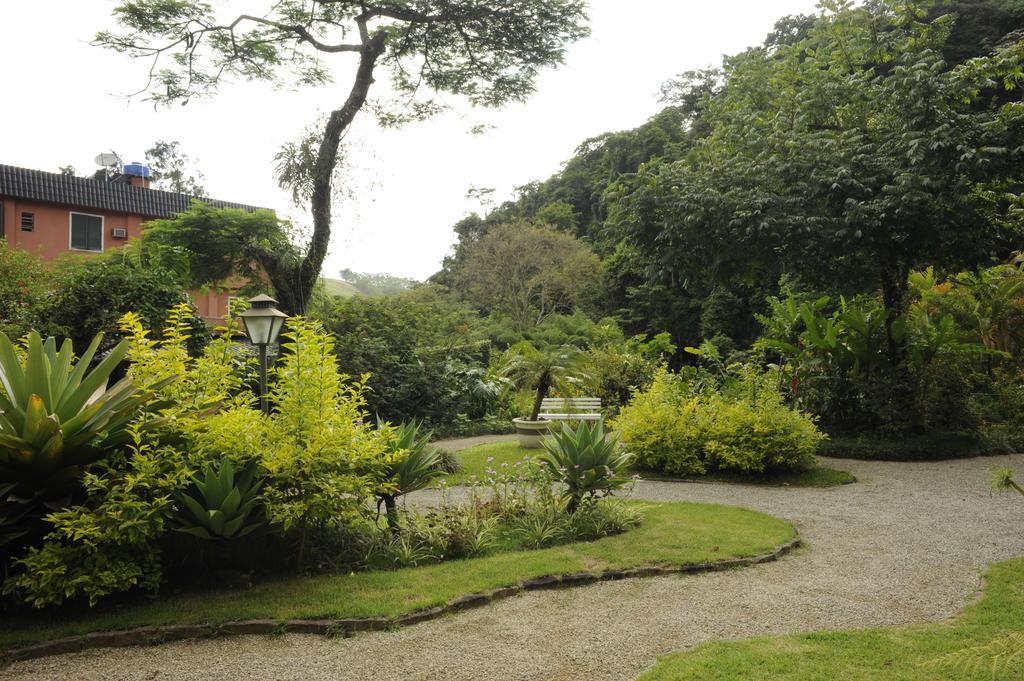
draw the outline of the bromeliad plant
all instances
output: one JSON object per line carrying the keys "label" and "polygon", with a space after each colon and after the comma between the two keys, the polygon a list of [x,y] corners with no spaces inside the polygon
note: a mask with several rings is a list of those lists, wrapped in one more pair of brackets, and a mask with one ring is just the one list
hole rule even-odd
{"label": "bromeliad plant", "polygon": [[625,474],[631,462],[631,456],[620,449],[617,437],[607,438],[602,423],[590,424],[581,421],[575,428],[568,422],[557,432],[546,437],[543,443],[546,453],[540,457],[550,468],[556,479],[567,487],[564,494],[569,514],[575,512],[582,502],[610,495],[628,484],[630,480]]}
{"label": "bromeliad plant", "polygon": [[191,490],[174,495],[178,503],[174,524],[177,531],[207,540],[228,540],[242,537],[265,525],[266,521],[260,502],[259,494],[263,481],[259,476],[256,461],[251,461],[237,476],[231,460],[223,460],[218,470],[208,463],[202,474],[193,478]]}
{"label": "bromeliad plant", "polygon": [[[5,523],[18,523],[42,514],[42,509],[54,510],[66,504],[78,486],[85,468],[129,441],[128,426],[155,399],[152,390],[140,391],[129,378],[107,387],[109,377],[128,352],[127,343],[119,343],[90,371],[90,366],[102,339],[102,334],[96,336],[76,364],[70,340],[58,347],[54,338],[42,339],[37,332],[31,332],[23,351],[15,346],[5,334],[0,333],[0,501],[9,509],[0,516]],[[22,529],[3,528],[0,533],[9,540],[22,533]],[[35,512],[14,508],[11,504],[35,508]]]}
{"label": "bromeliad plant", "polygon": [[415,421],[405,422],[396,427],[390,426],[378,418],[378,430],[385,439],[386,445],[383,478],[385,484],[383,489],[377,493],[379,510],[380,504],[384,504],[389,527],[396,532],[400,529],[396,503],[399,496],[424,488],[443,473],[441,462],[441,453],[435,448],[427,448],[431,435],[431,431],[421,432],[421,424]]}

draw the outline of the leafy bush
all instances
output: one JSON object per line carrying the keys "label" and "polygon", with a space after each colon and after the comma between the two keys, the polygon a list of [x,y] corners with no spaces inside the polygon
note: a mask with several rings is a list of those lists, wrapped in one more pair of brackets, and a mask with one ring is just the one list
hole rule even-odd
{"label": "leafy bush", "polygon": [[[52,529],[43,542],[14,562],[15,572],[5,585],[5,591],[39,607],[83,596],[91,603],[111,594],[140,587],[154,592],[160,587],[168,560],[161,558],[161,542],[176,512],[175,499],[188,488],[203,469],[229,470],[244,467],[265,479],[258,498],[270,521],[284,528],[283,549],[295,550],[301,567],[308,534],[343,524],[363,522],[383,464],[383,442],[364,422],[361,383],[349,383],[339,369],[328,337],[316,323],[301,319],[290,319],[272,396],[276,412],[268,418],[255,408],[255,396],[244,388],[249,364],[227,332],[207,345],[197,358],[188,355],[187,306],[172,309],[161,340],[151,340],[137,316],[127,315],[121,325],[130,345],[128,379],[159,394],[161,418],[129,426],[126,445],[92,466],[83,477],[85,493],[81,502],[48,516]],[[210,523],[208,533],[229,535],[226,518],[224,532]],[[238,512],[254,498],[239,499]],[[220,507],[234,506],[234,500],[225,497]],[[235,537],[252,523],[245,519]]]}
{"label": "leafy bush", "polygon": [[341,363],[352,376],[366,376],[366,397],[368,410],[389,421],[422,420],[432,427],[441,428],[454,421],[457,414],[465,414],[470,421],[482,418],[495,408],[500,394],[500,386],[486,372],[490,344],[477,341],[472,333],[475,322],[475,313],[431,287],[423,287],[394,297],[382,298],[335,298],[321,314],[325,327],[335,336],[335,351]]}
{"label": "leafy bush", "polygon": [[244,392],[243,387],[251,378],[255,370],[254,358],[241,351],[233,337],[239,330],[237,323],[230,320],[213,341],[204,344],[201,352],[192,354],[188,351],[193,345],[192,330],[196,321],[191,304],[182,303],[165,312],[165,325],[159,338],[152,338],[143,318],[133,312],[125,314],[118,322],[119,331],[129,343],[128,357],[130,364],[127,374],[136,384],[156,391],[164,405],[162,413],[169,416],[194,420],[196,416],[230,401],[236,405],[247,405],[253,396]]}
{"label": "leafy bush", "polygon": [[352,382],[339,368],[332,337],[316,322],[298,317],[287,320],[282,353],[274,372],[276,379],[270,397],[275,409],[269,423],[267,441],[261,450],[261,463],[269,478],[263,493],[268,519],[286,530],[299,532],[297,564],[303,566],[306,541],[310,528],[349,521],[365,513],[366,505],[383,476],[385,441],[364,423],[365,411],[364,384],[360,381]]}
{"label": "leafy bush", "polygon": [[586,350],[582,362],[587,369],[583,389],[587,394],[601,399],[603,411],[609,415],[614,415],[631,397],[634,392],[647,389],[653,381],[659,367],[676,349],[667,333],[660,333],[649,340],[644,336],[636,336],[627,340],[595,345]]}
{"label": "leafy bush", "polygon": [[[964,454],[992,449],[985,443],[991,436],[1011,442],[1024,442],[1024,383],[1016,356],[1024,334],[1024,274],[1015,266],[1005,265],[941,281],[931,268],[910,274],[907,307],[892,325],[892,348],[886,332],[886,311],[879,297],[866,295],[836,301],[792,294],[784,299],[770,299],[771,314],[760,318],[766,331],[758,346],[778,361],[779,386],[794,405],[820,415],[830,432],[843,437],[868,431],[874,433],[881,449],[906,450],[906,440],[923,442],[950,434]],[[941,458],[954,448],[938,443],[934,457],[923,452],[904,455],[919,458]],[[867,456],[871,446],[858,447]]]}
{"label": "leafy bush", "polygon": [[141,587],[155,594],[164,576],[157,541],[165,530],[165,524],[173,509],[173,493],[187,484],[192,472],[177,449],[153,444],[137,426],[132,426],[130,442],[126,449],[99,462],[83,478],[86,496],[83,502],[50,514],[47,518],[53,528],[41,545],[32,547],[14,563],[15,571],[4,584],[4,592],[36,607],[62,604],[65,600],[83,597],[92,605],[110,594]]}
{"label": "leafy bush", "polygon": [[705,414],[690,393],[690,386],[679,375],[670,373],[664,368],[658,371],[649,389],[636,392],[631,400],[612,422],[612,426],[635,459],[635,464],[641,468],[675,476],[699,475],[708,471],[702,453],[705,425],[703,421]]}
{"label": "leafy bush", "polygon": [[773,472],[806,470],[814,466],[816,449],[823,436],[809,417],[782,404],[781,399],[765,396],[755,401],[734,401],[715,395],[701,405],[706,411],[703,450],[704,459],[709,469],[750,474]]}
{"label": "leafy bush", "polygon": [[[68,259],[60,262],[55,272],[55,289],[40,308],[40,320],[46,330],[53,335],[71,339],[76,347],[84,346],[97,332],[110,333],[116,331],[121,317],[128,312],[136,314],[147,328],[163,329],[169,310],[179,305],[191,305],[182,276],[169,264],[146,260],[138,250],[126,247],[94,257]],[[198,317],[188,316],[193,351],[197,351],[208,338],[206,326]]]}
{"label": "leafy bush", "polygon": [[[243,465],[263,446],[261,416],[247,404],[253,400],[231,396],[242,385],[245,362],[237,361],[230,332],[209,343],[196,359],[188,355],[190,306],[183,304],[166,313],[168,324],[159,340],[151,340],[138,315],[128,314],[119,322],[126,339],[114,359],[127,355],[131,363],[125,380],[155,394],[159,416],[125,426],[122,445],[88,468],[82,477],[83,493],[73,504],[46,517],[52,528],[44,540],[14,562],[14,573],[4,585],[5,592],[39,608],[84,596],[91,604],[108,595],[140,587],[155,593],[164,577],[159,543],[174,509],[174,493],[184,490],[203,465],[227,455]],[[229,403],[227,408],[206,420],[215,406]]]}
{"label": "leafy bush", "polygon": [[45,300],[52,287],[52,278],[45,268],[41,260],[25,251],[9,246],[5,239],[0,239],[0,331],[14,338],[19,338],[33,328],[38,328],[40,304]]}
{"label": "leafy bush", "polygon": [[711,390],[696,388],[695,384],[661,370],[649,391],[637,394],[633,401],[622,410],[613,427],[620,431],[626,449],[634,455],[639,466],[665,474],[678,476],[697,475],[714,470],[753,474],[805,470],[814,466],[816,448],[824,438],[810,416],[786,406],[768,382],[771,376],[759,375],[747,369],[742,377]]}

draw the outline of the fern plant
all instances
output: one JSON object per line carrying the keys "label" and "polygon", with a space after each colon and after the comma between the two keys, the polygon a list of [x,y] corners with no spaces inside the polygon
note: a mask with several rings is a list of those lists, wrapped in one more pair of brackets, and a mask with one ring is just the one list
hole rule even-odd
{"label": "fern plant", "polygon": [[931,669],[945,669],[961,671],[976,674],[986,671],[991,672],[991,679],[998,679],[1002,673],[1024,672],[1024,631],[1016,631],[983,644],[962,649],[925,662],[922,666]]}
{"label": "fern plant", "polygon": [[[1015,631],[986,643],[961,649],[926,662],[923,666],[933,669],[951,669],[975,673],[985,670],[989,671],[995,680],[1003,672],[1024,671],[1024,631]],[[997,491],[1008,491],[1012,490],[1024,495],[1024,488],[1014,480],[1014,471],[1009,469],[998,469],[993,472],[993,489]]]}
{"label": "fern plant", "polygon": [[538,347],[526,340],[510,347],[504,355],[498,372],[512,387],[525,391],[534,390],[528,421],[539,421],[542,404],[551,389],[555,389],[565,393],[571,390],[574,383],[586,376],[582,368],[583,355],[579,349],[571,345],[555,346],[542,345]]}

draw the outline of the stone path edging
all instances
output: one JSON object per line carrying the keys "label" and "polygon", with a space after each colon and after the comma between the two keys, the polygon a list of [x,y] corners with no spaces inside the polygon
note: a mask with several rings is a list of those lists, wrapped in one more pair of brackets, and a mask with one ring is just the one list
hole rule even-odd
{"label": "stone path edging", "polygon": [[231,636],[299,633],[335,636],[352,634],[363,631],[383,631],[434,620],[444,615],[484,606],[494,601],[512,597],[523,592],[570,588],[598,582],[677,574],[694,574],[721,571],[772,562],[789,553],[801,545],[800,536],[796,537],[767,553],[757,556],[675,566],[652,566],[594,573],[573,573],[532,578],[514,585],[458,597],[443,605],[394,618],[324,619],[277,620],[261,619],[229,622],[221,625],[195,624],[148,626],[125,630],[90,633],[11,649],[2,653],[4,664],[91,649],[151,645],[179,640]]}

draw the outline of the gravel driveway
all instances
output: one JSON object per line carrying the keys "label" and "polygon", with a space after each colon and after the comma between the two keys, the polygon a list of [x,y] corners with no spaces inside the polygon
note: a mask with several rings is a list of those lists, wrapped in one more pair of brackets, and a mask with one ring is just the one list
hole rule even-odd
{"label": "gravel driveway", "polygon": [[173,643],[153,648],[99,650],[19,663],[0,674],[0,678],[125,680],[158,679],[244,680],[585,679],[592,681],[633,679],[663,653],[688,648],[707,640],[820,629],[838,629],[939,620],[957,613],[979,588],[986,564],[1024,554],[1024,499],[989,495],[989,470],[998,465],[1024,470],[1024,455],[934,463],[831,462],[856,474],[861,483],[832,489],[786,489],[730,485],[645,482],[637,486],[637,498],[718,502],[754,508],[795,522],[809,546],[780,561],[732,572],[608,582],[562,591],[529,593],[479,609],[401,630],[333,640],[310,636],[248,637]]}

